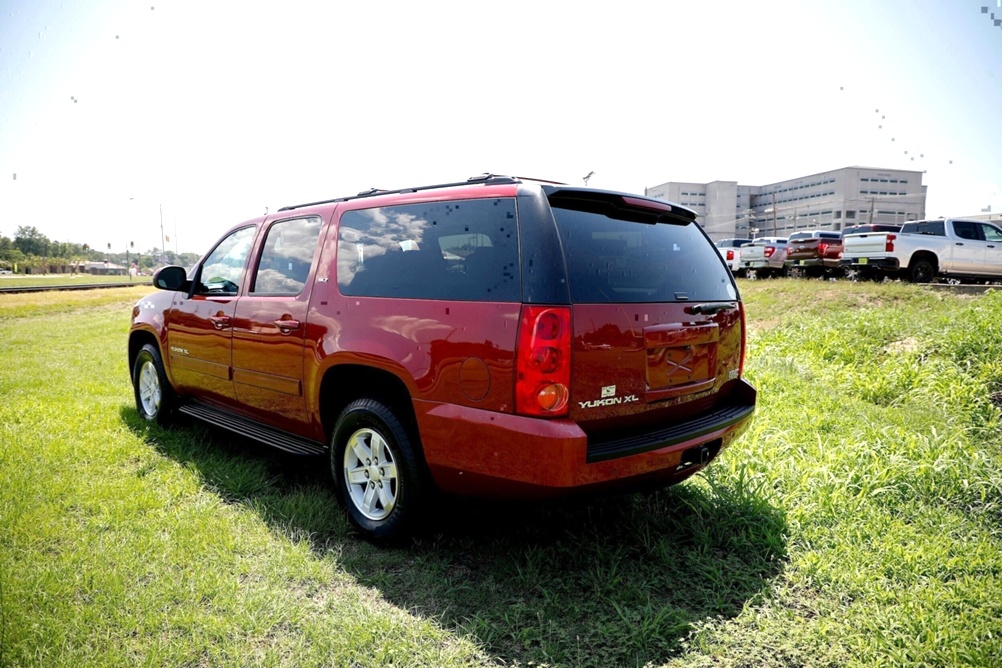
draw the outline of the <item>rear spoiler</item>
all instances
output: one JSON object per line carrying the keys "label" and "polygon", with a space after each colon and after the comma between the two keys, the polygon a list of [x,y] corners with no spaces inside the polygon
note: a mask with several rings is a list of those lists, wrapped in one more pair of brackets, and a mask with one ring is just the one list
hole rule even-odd
{"label": "rear spoiler", "polygon": [[685,224],[695,222],[697,214],[688,208],[663,200],[620,192],[561,186],[543,186],[543,190],[550,202],[551,206],[602,214],[610,217],[652,224],[658,223]]}

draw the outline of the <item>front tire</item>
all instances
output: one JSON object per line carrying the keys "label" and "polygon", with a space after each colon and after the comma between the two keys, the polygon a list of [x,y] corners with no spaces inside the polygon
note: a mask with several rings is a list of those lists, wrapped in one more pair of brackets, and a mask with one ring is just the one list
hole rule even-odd
{"label": "front tire", "polygon": [[166,376],[161,354],[156,346],[148,343],[143,346],[137,355],[133,369],[134,394],[138,413],[145,420],[165,427],[170,425],[174,416],[175,395]]}
{"label": "front tire", "polygon": [[342,411],[334,430],[331,449],[331,468],[340,501],[346,511],[349,521],[366,537],[377,542],[393,542],[407,535],[415,526],[426,495],[417,452],[405,428],[390,408],[373,399],[360,399],[351,403]]}

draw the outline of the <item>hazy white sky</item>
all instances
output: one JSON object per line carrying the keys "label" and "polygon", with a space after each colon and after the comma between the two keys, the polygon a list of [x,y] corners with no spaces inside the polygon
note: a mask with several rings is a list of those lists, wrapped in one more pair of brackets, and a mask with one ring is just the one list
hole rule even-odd
{"label": "hazy white sky", "polygon": [[591,186],[634,192],[668,181],[732,180],[753,186],[852,165],[925,170],[929,216],[1002,211],[1002,0],[660,1],[346,2],[187,0],[0,0],[0,232],[11,237],[19,225],[35,225],[51,239],[124,250],[130,240],[143,250],[160,245],[160,204],[169,247],[201,252],[229,226],[284,205],[351,194],[371,187],[392,188],[463,179],[487,171],[579,183],[592,170]]}

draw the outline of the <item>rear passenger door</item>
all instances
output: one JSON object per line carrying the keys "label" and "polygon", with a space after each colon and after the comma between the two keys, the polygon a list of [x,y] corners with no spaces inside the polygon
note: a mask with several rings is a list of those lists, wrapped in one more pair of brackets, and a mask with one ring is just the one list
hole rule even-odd
{"label": "rear passenger door", "polygon": [[252,270],[247,292],[239,301],[233,321],[232,365],[234,389],[239,403],[252,409],[251,416],[304,435],[307,416],[303,389],[304,343],[311,284],[318,251],[322,220],[315,215],[274,221],[268,226]]}

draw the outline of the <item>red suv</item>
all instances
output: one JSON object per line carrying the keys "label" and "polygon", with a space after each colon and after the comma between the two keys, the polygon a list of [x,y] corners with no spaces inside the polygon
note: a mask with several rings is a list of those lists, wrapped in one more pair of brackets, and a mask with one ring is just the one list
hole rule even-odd
{"label": "red suv", "polygon": [[153,277],[157,292],[140,300],[133,311],[127,350],[139,415],[165,425],[180,412],[292,453],[328,456],[339,496],[352,523],[370,539],[391,539],[409,531],[433,490],[477,496],[525,497],[679,482],[702,468],[743,430],[754,410],[756,393],[742,378],[745,343],[745,314],[732,276],[690,211],[663,201],[632,195],[486,175],[461,183],[383,191],[289,207],[233,227],[191,270],[166,266]]}

